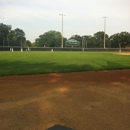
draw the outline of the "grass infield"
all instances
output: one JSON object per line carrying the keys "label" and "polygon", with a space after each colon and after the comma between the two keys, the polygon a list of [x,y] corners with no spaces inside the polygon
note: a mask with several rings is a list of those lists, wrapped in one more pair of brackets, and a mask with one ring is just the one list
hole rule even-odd
{"label": "grass infield", "polygon": [[0,76],[13,75],[33,74],[50,73],[69,72],[89,71],[107,70],[124,69],[130,69],[130,55],[116,55],[115,53],[111,52],[0,52]]}

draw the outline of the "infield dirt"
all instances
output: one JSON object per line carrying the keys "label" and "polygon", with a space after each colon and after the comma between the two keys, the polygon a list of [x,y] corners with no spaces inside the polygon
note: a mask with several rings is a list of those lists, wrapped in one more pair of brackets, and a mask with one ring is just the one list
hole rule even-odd
{"label": "infield dirt", "polygon": [[[36,75],[16,76],[6,76],[0,77],[0,130],[44,130],[49,128],[58,124],[64,126],[74,129],[79,130],[130,130],[130,70],[114,70],[112,71],[82,72],[51,74]],[[49,130],[54,130],[53,128]]]}

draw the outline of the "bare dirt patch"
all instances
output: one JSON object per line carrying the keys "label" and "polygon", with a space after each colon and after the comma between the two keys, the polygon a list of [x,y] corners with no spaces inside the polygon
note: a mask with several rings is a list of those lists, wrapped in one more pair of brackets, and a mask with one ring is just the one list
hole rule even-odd
{"label": "bare dirt patch", "polygon": [[116,70],[112,71],[85,72],[74,73],[70,73],[48,74],[38,75],[16,76],[8,76],[0,77],[0,128],[3,130],[44,130],[49,128],[58,124],[64,126],[74,129],[79,130],[129,130],[130,126],[130,70]]}
{"label": "bare dirt patch", "polygon": [[121,55],[130,55],[130,52],[119,52],[117,53],[114,54]]}

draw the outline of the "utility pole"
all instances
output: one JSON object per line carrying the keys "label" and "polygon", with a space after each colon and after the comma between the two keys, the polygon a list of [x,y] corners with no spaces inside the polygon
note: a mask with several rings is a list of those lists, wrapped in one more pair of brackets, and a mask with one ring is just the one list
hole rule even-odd
{"label": "utility pole", "polygon": [[63,16],[67,16],[63,14],[58,14],[62,16],[62,30],[61,43],[61,48],[63,48]]}
{"label": "utility pole", "polygon": [[105,38],[106,32],[106,18],[108,17],[104,16],[103,19],[104,17],[104,48],[105,50],[105,46],[106,36]]}

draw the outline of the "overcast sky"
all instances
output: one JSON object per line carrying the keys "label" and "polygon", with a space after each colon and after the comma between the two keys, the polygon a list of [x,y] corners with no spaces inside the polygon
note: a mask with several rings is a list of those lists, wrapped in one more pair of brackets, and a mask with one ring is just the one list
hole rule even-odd
{"label": "overcast sky", "polygon": [[0,0],[0,23],[9,24],[7,25],[12,25],[12,29],[18,28],[22,29],[25,33],[26,34],[26,38],[32,42],[42,34],[50,30],[54,30],[59,31],[61,32],[62,18],[59,14],[65,14],[64,21],[64,37],[69,38],[73,35],[77,34],[82,36],[85,35],[92,35],[97,32],[100,31],[104,31],[104,19],[101,17],[105,16],[109,18],[106,19],[106,32],[109,36],[114,34],[117,33],[124,31],[130,32],[130,0]]}

